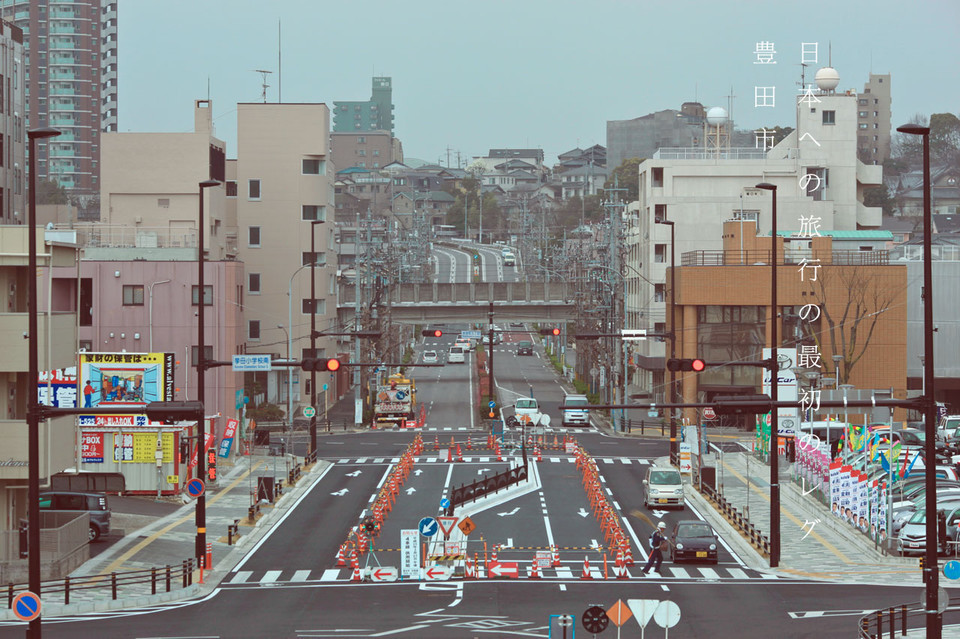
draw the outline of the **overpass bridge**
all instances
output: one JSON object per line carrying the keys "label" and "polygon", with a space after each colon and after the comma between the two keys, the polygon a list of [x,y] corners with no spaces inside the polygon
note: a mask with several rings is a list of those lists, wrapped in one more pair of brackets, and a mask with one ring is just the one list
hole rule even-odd
{"label": "overpass bridge", "polygon": [[[575,320],[577,302],[575,288],[565,281],[534,281],[528,282],[426,283],[409,283],[393,284],[383,288],[381,300],[381,313],[388,313],[392,323],[408,324],[487,322],[490,303],[494,303],[495,321],[542,322],[565,322]],[[356,289],[354,283],[341,283],[338,292],[338,319],[341,326],[353,320],[355,311]]]}

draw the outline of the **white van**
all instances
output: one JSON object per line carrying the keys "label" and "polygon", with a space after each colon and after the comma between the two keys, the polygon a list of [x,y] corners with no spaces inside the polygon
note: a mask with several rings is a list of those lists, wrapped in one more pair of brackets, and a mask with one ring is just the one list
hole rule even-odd
{"label": "white van", "polygon": [[[568,408],[563,410],[562,421],[562,426],[589,426],[589,410],[585,408],[575,409]],[[564,401],[564,405],[568,406],[587,406],[589,402],[586,395],[576,394],[566,394]]]}
{"label": "white van", "polygon": [[454,345],[450,350],[448,356],[448,363],[465,363],[465,358],[464,349],[462,346],[458,346]]}
{"label": "white van", "polygon": [[539,423],[541,415],[539,409],[537,400],[533,398],[519,398],[515,404],[515,411],[516,417],[519,421],[523,422],[529,419],[529,423],[535,424]]}

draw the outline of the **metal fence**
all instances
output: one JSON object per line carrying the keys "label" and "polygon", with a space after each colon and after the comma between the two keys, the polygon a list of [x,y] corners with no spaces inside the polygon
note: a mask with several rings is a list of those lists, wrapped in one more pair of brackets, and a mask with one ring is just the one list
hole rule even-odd
{"label": "metal fence", "polygon": [[[57,561],[89,543],[89,514],[84,512],[79,514],[61,513],[41,513],[41,529],[40,534],[41,554],[44,560]],[[21,548],[21,532],[17,530],[0,530],[0,562],[10,562],[22,559]]]}

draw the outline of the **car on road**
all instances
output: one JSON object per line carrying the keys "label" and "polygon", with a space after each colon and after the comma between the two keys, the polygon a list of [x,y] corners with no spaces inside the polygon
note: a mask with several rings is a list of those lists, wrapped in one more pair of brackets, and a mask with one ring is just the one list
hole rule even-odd
{"label": "car on road", "polygon": [[424,351],[422,358],[423,363],[438,363],[438,356],[436,351]]}
{"label": "car on road", "polygon": [[524,340],[519,342],[517,348],[517,355],[533,355],[533,345],[531,341]]}
{"label": "car on road", "polygon": [[677,563],[684,560],[713,562],[718,563],[718,548],[719,542],[715,532],[711,526],[705,522],[697,520],[681,520],[675,526],[670,537],[671,546],[670,557],[672,562]]}
{"label": "car on road", "polygon": [[673,506],[678,506],[682,509],[684,505],[684,493],[681,475],[677,469],[665,467],[653,466],[648,468],[647,475],[643,482],[644,506],[649,509],[654,505],[658,507]]}
{"label": "car on road", "polygon": [[518,398],[515,404],[515,414],[518,421],[535,424],[539,423],[541,415],[538,403],[535,398]]}
{"label": "car on road", "polygon": [[448,359],[447,358],[448,363],[465,363],[465,353],[463,347],[455,345],[450,348]]}
{"label": "car on road", "polygon": [[516,328],[525,328],[525,324],[522,322],[511,322],[509,327]]}
{"label": "car on road", "polygon": [[[590,422],[589,417],[589,409],[585,408],[569,408],[563,410],[562,421],[562,426],[588,426]],[[586,395],[578,394],[566,394],[564,400],[564,405],[569,406],[580,406],[585,407],[590,403]]]}
{"label": "car on road", "polygon": [[85,512],[89,514],[89,541],[96,541],[110,532],[111,514],[108,504],[106,495],[102,493],[62,491],[52,491],[50,492],[41,492],[39,496],[41,512],[49,512],[66,513],[76,515]]}

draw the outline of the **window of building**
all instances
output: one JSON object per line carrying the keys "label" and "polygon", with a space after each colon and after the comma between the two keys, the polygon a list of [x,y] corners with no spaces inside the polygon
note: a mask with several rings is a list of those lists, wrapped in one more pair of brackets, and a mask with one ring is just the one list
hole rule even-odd
{"label": "window of building", "polygon": [[170,204],[170,202],[169,198],[158,198],[157,202],[158,208],[169,208]]}
{"label": "window of building", "polygon": [[665,284],[661,283],[654,284],[654,302],[665,302]]}
{"label": "window of building", "polygon": [[248,247],[259,247],[261,242],[261,235],[259,226],[252,226],[248,228]]}
{"label": "window of building", "polygon": [[302,205],[302,221],[325,221],[325,207],[320,205]]}
{"label": "window of building", "polygon": [[248,287],[250,294],[260,294],[261,290],[261,273],[248,273]]}
{"label": "window of building", "polygon": [[659,223],[665,221],[667,218],[667,204],[656,204],[654,208],[654,219],[655,223]]}
{"label": "window of building", "polygon": [[864,118],[868,117],[868,112],[866,111],[860,111],[858,114],[859,117]]}
{"label": "window of building", "polygon": [[325,173],[325,161],[318,159],[302,159],[302,174],[307,175],[321,175]]}
{"label": "window of building", "polygon": [[[195,367],[197,365],[198,361],[199,350],[198,345],[193,345],[191,348],[191,366]],[[213,345],[204,345],[204,359],[209,362],[214,360]]]}
{"label": "window of building", "polygon": [[373,156],[377,157],[380,156],[380,151],[378,150],[373,150]]}
{"label": "window of building", "polygon": [[667,244],[655,244],[655,254],[654,258],[656,263],[666,263],[667,248]]}
{"label": "window of building", "polygon": [[357,143],[360,144],[365,144],[366,140],[365,141],[365,136],[358,136],[357,139]]}
{"label": "window of building", "polygon": [[357,151],[357,155],[362,157],[366,156],[366,150],[364,149],[358,149]]}
{"label": "window of building", "polygon": [[326,262],[325,253],[319,251],[312,253],[310,251],[302,252],[302,265],[306,266],[316,262],[317,266],[321,267],[326,266]]}
{"label": "window of building", "polygon": [[874,111],[873,114],[874,117],[878,117],[879,115],[878,111]]}
{"label": "window of building", "polygon": [[[213,306],[213,285],[204,285],[204,306]],[[199,290],[197,285],[193,285],[191,288],[192,297],[191,302],[192,306],[198,306],[198,298],[199,300],[198,290]]]}
{"label": "window of building", "polygon": [[868,123],[860,123],[858,128],[861,129],[868,129]]}
{"label": "window of building", "polygon": [[144,305],[144,285],[123,285],[122,289],[123,305],[126,306],[140,306]]}
{"label": "window of building", "polygon": [[822,123],[825,125],[835,125],[835,110],[823,110],[822,113]]}
{"label": "window of building", "polygon": [[253,340],[260,340],[260,320],[248,320],[248,339]]}
{"label": "window of building", "polygon": [[652,167],[652,187],[663,187],[663,167]]}
{"label": "window of building", "polygon": [[248,179],[248,200],[261,200],[261,179]]}
{"label": "window of building", "polygon": [[859,105],[864,106],[866,106],[868,103],[868,99],[859,99]]}
{"label": "window of building", "polygon": [[874,129],[878,129],[879,127],[879,123],[874,123],[873,127]]}
{"label": "window of building", "polygon": [[879,99],[874,98],[876,99],[874,99],[874,103],[875,105],[879,104]]}
{"label": "window of building", "polygon": [[[666,333],[666,322],[654,322],[654,333]],[[665,341],[665,338],[660,337],[658,338],[653,338],[660,342]]]}
{"label": "window of building", "polygon": [[310,299],[301,299],[301,313],[310,315],[314,307],[316,310],[316,314],[325,315],[325,299],[315,299],[312,305]]}
{"label": "window of building", "polygon": [[226,197],[237,197],[237,182],[234,180],[228,180],[225,185],[226,193]]}

